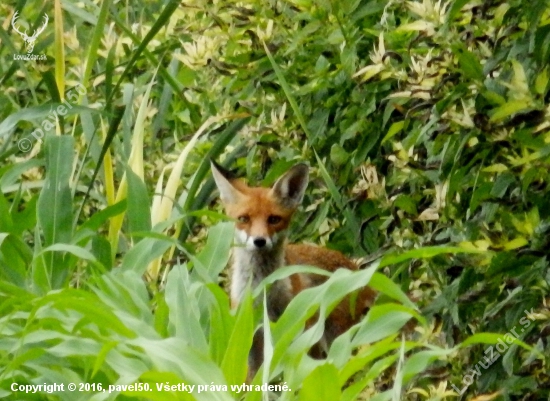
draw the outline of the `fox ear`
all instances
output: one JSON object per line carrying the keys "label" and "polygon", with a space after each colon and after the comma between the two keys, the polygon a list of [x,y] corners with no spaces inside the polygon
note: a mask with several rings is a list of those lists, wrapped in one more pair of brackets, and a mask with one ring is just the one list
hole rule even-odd
{"label": "fox ear", "polygon": [[281,202],[281,205],[287,208],[294,209],[298,207],[301,203],[308,183],[309,173],[309,167],[305,164],[301,163],[292,167],[292,168],[276,181],[271,190],[273,196]]}
{"label": "fox ear", "polygon": [[223,168],[213,160],[211,158],[211,168],[214,179],[217,187],[220,192],[220,197],[223,203],[229,204],[237,202],[241,193],[232,185],[231,181],[233,177],[231,173]]}

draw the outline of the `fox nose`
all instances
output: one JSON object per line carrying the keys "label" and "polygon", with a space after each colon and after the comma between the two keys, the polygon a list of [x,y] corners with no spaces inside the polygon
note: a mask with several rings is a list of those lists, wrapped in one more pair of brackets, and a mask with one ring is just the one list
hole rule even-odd
{"label": "fox nose", "polygon": [[263,248],[266,244],[266,239],[262,237],[258,237],[253,240],[254,245],[259,248]]}

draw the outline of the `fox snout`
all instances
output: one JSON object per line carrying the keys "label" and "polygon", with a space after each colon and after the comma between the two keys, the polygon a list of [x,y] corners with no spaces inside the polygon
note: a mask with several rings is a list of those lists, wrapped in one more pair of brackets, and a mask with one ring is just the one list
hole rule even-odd
{"label": "fox snout", "polygon": [[250,251],[271,250],[274,244],[272,239],[268,236],[258,235],[248,235],[247,231],[241,230],[236,230],[236,239],[239,245],[243,246]]}
{"label": "fox snout", "polygon": [[262,248],[267,245],[267,241],[265,238],[261,237],[258,237],[253,239],[253,244],[258,248]]}

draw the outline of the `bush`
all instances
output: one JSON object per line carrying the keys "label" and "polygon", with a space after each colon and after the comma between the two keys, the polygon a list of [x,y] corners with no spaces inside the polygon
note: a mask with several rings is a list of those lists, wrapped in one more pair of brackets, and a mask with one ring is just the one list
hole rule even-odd
{"label": "bush", "polygon": [[[313,180],[292,232],[293,241],[310,240],[355,256],[364,268],[358,272],[336,272],[325,285],[299,294],[279,321],[267,325],[272,340],[266,366],[252,384],[278,383],[292,389],[270,393],[282,399],[461,399],[538,400],[550,396],[548,336],[550,332],[548,247],[550,235],[548,73],[549,8],[546,1],[431,2],[294,0],[290,1],[207,2],[73,3],[55,1],[53,9],[0,7],[10,19],[16,10],[29,32],[50,17],[48,26],[38,37],[32,54],[47,55],[47,61],[16,61],[12,54],[26,54],[22,38],[11,28],[2,31],[0,74],[6,100],[0,109],[0,323],[0,396],[21,399],[11,384],[65,383],[65,391],[49,395],[43,390],[25,399],[260,399],[270,391],[240,391],[230,385],[243,384],[253,329],[263,322],[262,308],[253,308],[252,296],[262,297],[262,286],[232,313],[222,289],[233,229],[218,212],[207,163],[212,156],[259,184],[268,185],[297,160],[309,161]],[[334,343],[326,360],[311,360],[306,351],[321,336],[321,323],[304,331],[305,321],[315,313],[327,314],[340,298],[367,283],[383,293],[364,320]],[[157,391],[157,384],[208,386],[203,392]],[[417,332],[401,337],[401,329],[413,316]],[[91,384],[81,392],[66,391],[69,382]],[[305,267],[291,267],[276,274],[286,275]],[[140,382],[137,389],[110,388]]]}

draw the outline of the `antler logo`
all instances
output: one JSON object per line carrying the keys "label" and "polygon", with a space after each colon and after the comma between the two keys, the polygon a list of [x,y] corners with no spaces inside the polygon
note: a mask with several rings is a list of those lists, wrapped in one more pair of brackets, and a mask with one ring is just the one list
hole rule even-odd
{"label": "antler logo", "polygon": [[11,24],[14,30],[22,36],[26,44],[27,49],[27,53],[32,53],[34,46],[35,42],[39,35],[43,32],[47,25],[49,18],[45,13],[44,17],[44,21],[43,25],[34,32],[32,36],[27,35],[27,29],[25,32],[21,32],[16,25],[16,20],[19,18],[17,10],[12,18]]}

